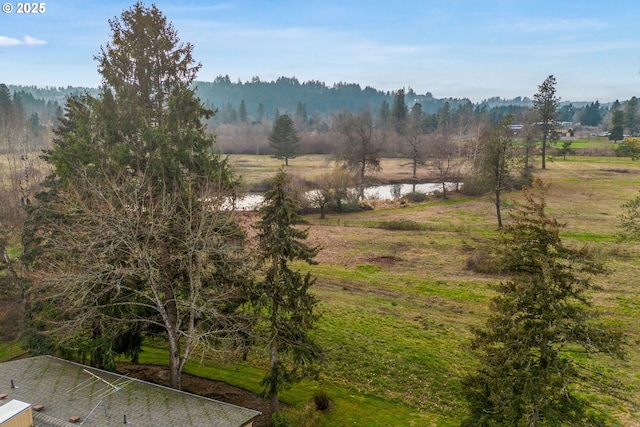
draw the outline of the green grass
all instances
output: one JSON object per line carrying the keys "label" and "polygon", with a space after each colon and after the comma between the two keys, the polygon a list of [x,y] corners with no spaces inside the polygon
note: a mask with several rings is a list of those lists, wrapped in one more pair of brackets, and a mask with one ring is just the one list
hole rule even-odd
{"label": "green grass", "polygon": [[0,362],[8,361],[25,353],[22,347],[22,343],[18,342],[10,342],[8,343],[4,343],[0,344]]}

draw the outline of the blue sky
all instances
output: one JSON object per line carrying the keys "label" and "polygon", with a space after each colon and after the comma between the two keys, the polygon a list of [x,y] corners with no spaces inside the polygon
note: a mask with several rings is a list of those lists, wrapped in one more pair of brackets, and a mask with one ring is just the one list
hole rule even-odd
{"label": "blue sky", "polygon": [[[358,0],[170,1],[160,0],[155,3],[175,26],[181,40],[194,44],[194,58],[203,64],[198,80],[212,81],[217,75],[229,75],[233,81],[246,81],[257,75],[263,80],[273,80],[280,76],[295,77],[301,81],[320,80],[330,85],[336,82],[347,82],[387,90],[412,87],[418,93],[430,92],[437,97],[467,97],[475,101],[494,96],[508,98],[533,95],[542,81],[551,73],[557,78],[557,93],[563,100],[608,102],[640,95],[640,4],[635,0],[560,0]],[[0,83],[45,86],[98,86],[100,81],[94,56],[110,37],[108,21],[132,5],[134,1],[46,0],[43,14],[16,14],[18,2],[12,1],[13,13],[0,13]]]}

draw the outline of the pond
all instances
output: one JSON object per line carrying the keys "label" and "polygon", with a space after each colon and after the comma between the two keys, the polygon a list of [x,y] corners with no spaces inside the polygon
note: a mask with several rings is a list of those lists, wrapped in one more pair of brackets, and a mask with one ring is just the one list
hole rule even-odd
{"label": "pond", "polygon": [[[442,190],[442,183],[403,183],[401,184],[394,184],[370,186],[364,189],[364,200],[393,200],[412,192],[418,192],[426,194],[432,194]],[[258,209],[263,201],[263,195],[258,193],[250,193],[236,200],[235,209],[240,210],[253,210]],[[447,191],[452,191],[456,189],[456,183],[449,182],[445,184]]]}

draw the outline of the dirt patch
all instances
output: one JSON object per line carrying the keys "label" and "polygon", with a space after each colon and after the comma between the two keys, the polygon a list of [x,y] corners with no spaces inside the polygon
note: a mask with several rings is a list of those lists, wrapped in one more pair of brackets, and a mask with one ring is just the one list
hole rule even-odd
{"label": "dirt patch", "polygon": [[[249,391],[228,384],[220,381],[216,381],[183,373],[182,376],[182,389],[187,392],[228,403],[262,412],[262,415],[252,422],[254,427],[266,427],[271,426],[271,411],[269,402]],[[169,373],[167,367],[152,365],[138,365],[123,363],[117,363],[117,370],[119,373],[126,374],[131,377],[156,384],[168,386],[169,380]]]}
{"label": "dirt patch", "polygon": [[404,260],[402,258],[395,256],[384,255],[380,256],[373,256],[366,258],[369,262],[375,265],[382,266],[392,266]]}

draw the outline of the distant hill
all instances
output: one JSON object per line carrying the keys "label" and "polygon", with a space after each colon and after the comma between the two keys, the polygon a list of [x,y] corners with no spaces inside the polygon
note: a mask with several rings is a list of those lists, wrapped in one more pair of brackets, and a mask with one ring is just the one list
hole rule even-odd
{"label": "distant hill", "polygon": [[[322,115],[345,109],[354,112],[368,107],[372,112],[377,113],[383,100],[392,105],[394,92],[378,90],[368,86],[363,88],[357,83],[336,83],[330,86],[320,81],[299,82],[295,77],[281,77],[274,81],[263,81],[256,77],[246,82],[232,82],[228,76],[219,76],[212,82],[199,81],[195,83],[198,96],[207,107],[219,110],[218,121],[229,112],[236,114],[243,100],[247,116],[274,119],[276,112],[294,114],[302,106],[308,115],[318,114]],[[44,87],[8,85],[9,89],[22,97],[27,111],[39,113],[42,123],[50,123],[57,107],[63,107],[68,96],[88,93],[92,95],[98,95],[98,88],[68,86],[64,87]],[[420,103],[425,114],[435,114],[447,101],[452,111],[462,104],[471,104],[480,109],[509,111],[515,108],[530,107],[533,101],[527,97],[518,97],[511,99],[493,97],[474,104],[468,98],[434,98],[431,93],[419,94],[408,88],[405,92],[405,101],[410,107],[416,103]],[[588,103],[563,101],[563,105],[571,105],[574,109],[582,107]]]}
{"label": "distant hill", "polygon": [[[356,111],[366,107],[377,113],[382,101],[392,104],[394,92],[382,91],[369,87],[362,88],[358,83],[338,83],[328,86],[324,82],[316,81],[299,82],[295,77],[281,77],[274,81],[262,81],[256,77],[249,82],[232,82],[228,76],[220,76],[212,82],[199,81],[195,83],[198,96],[208,107],[221,109],[230,107],[238,110],[241,100],[245,101],[247,112],[250,116],[256,116],[260,103],[266,116],[272,118],[278,109],[280,113],[294,113],[299,104],[303,104],[309,114],[318,113],[323,114],[344,109]],[[37,99],[63,106],[68,96],[88,93],[92,95],[98,95],[98,88],[68,86],[64,87],[43,87],[7,85],[11,91],[29,95]],[[412,89],[408,89],[405,98],[408,104],[421,103],[425,113],[432,114],[448,101],[451,107],[455,108],[461,103],[469,103],[468,99],[443,98],[438,99],[427,93],[422,95],[415,93]]]}

